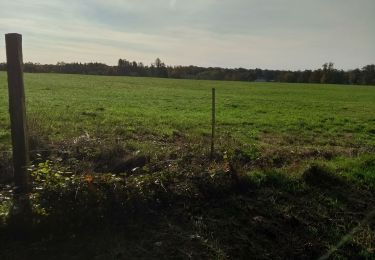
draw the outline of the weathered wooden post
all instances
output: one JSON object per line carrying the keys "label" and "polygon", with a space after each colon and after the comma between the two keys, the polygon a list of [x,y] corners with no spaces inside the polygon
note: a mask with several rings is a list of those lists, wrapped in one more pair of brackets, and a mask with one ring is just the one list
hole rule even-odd
{"label": "weathered wooden post", "polygon": [[11,125],[11,131],[13,154],[14,180],[16,188],[16,192],[20,194],[27,193],[30,189],[28,172],[27,168],[29,163],[28,142],[27,127],[26,116],[25,97],[23,75],[23,66],[22,43],[22,35],[14,33],[5,35],[6,47],[8,84],[9,96],[9,109]]}
{"label": "weathered wooden post", "polygon": [[216,111],[216,101],[215,88],[213,88],[212,91],[212,126],[211,143],[211,153],[210,157],[212,161],[214,158],[215,140],[215,129],[216,121],[215,117]]}

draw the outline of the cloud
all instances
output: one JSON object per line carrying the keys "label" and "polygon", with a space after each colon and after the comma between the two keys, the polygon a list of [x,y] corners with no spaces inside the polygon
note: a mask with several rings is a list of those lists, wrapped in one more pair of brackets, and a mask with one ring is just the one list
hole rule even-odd
{"label": "cloud", "polygon": [[[24,35],[24,56],[26,60],[44,63],[54,63],[58,61],[100,61],[115,65],[118,58],[126,58],[139,61],[150,62],[159,56],[169,64],[235,67],[256,67],[282,69],[294,69],[315,68],[327,61],[334,61],[338,67],[348,69],[375,62],[375,31],[371,28],[375,21],[372,11],[375,6],[374,0],[332,0],[328,1],[320,0],[311,1],[303,0],[194,0],[186,1],[166,0],[83,0],[79,1],[67,0],[29,0],[0,0],[0,33],[19,32]],[[5,51],[0,51],[0,61],[5,60]],[[4,50],[4,40],[0,40],[0,48]]]}
{"label": "cloud", "polygon": [[169,5],[171,9],[175,9],[177,1],[178,0],[170,0]]}

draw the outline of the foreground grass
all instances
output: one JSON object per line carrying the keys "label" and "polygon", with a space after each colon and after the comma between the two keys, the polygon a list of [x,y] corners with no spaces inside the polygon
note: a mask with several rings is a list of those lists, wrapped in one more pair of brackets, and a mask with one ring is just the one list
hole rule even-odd
{"label": "foreground grass", "polygon": [[247,259],[251,257],[258,259],[317,259],[331,252],[330,259],[375,258],[375,190],[369,186],[353,181],[350,173],[366,166],[375,169],[374,156],[358,164],[357,169],[342,167],[340,172],[323,163],[309,166],[300,178],[291,178],[281,171],[252,171],[240,174],[227,169],[225,160],[211,164],[199,158],[193,158],[202,168],[198,174],[192,164],[181,162],[179,166],[168,165],[157,171],[127,176],[102,174],[74,177],[60,170],[57,175],[57,166],[43,163],[33,170],[35,188],[31,196],[34,207],[34,220],[28,236],[15,241],[13,228],[2,224],[0,240],[3,248],[0,252],[1,259],[50,259],[53,255],[53,259],[152,259],[156,258],[201,259]]}
{"label": "foreground grass", "polygon": [[[0,259],[51,258],[101,259],[164,258],[248,259],[250,255],[260,259],[291,258],[317,259],[339,245],[333,252],[332,258],[374,257],[375,240],[373,219],[375,178],[375,88],[370,86],[351,86],[224,82],[45,74],[25,74],[30,140],[34,189],[31,195],[34,217],[29,237],[22,239],[12,238],[12,217],[9,213],[13,203],[10,179],[10,154],[0,154],[1,189],[0,196],[1,242]],[[0,72],[0,150],[9,149],[10,141],[5,74]],[[215,162],[208,161],[210,122],[210,87],[217,87],[218,133]]]}

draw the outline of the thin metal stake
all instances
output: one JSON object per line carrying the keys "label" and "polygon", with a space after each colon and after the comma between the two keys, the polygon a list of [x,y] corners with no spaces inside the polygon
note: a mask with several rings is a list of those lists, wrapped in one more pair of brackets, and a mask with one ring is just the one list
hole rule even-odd
{"label": "thin metal stake", "polygon": [[212,90],[212,127],[211,144],[211,153],[210,157],[212,161],[214,158],[215,140],[215,135],[216,117],[215,119],[216,113],[216,92],[214,87]]}

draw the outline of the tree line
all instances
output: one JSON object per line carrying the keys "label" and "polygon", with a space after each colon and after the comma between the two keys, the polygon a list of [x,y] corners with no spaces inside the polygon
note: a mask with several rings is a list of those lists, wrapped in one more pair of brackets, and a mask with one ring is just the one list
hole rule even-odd
{"label": "tree line", "polygon": [[[254,81],[275,82],[298,83],[315,83],[375,85],[375,66],[374,64],[347,71],[336,69],[332,62],[323,64],[322,68],[314,70],[306,70],[300,71],[256,69],[248,69],[240,68],[232,69],[215,67],[181,66],[168,66],[158,58],[151,65],[145,65],[141,62],[131,61],[124,59],[119,59],[117,66],[111,66],[101,63],[69,63],[59,62],[55,65],[48,65],[28,62],[24,64],[24,71],[30,73],[55,73],[76,74],[124,76],[154,77],[184,79],[216,80],[239,81]],[[0,63],[0,71],[6,70],[6,63]]]}

